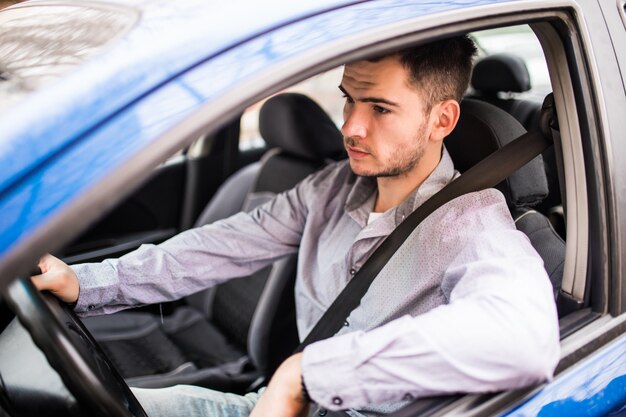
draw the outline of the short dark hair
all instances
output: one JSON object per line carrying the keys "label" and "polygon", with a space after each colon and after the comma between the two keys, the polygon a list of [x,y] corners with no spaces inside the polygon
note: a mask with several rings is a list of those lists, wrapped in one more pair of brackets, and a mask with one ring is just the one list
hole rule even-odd
{"label": "short dark hair", "polygon": [[466,35],[438,40],[430,43],[405,48],[393,54],[399,56],[401,62],[409,71],[411,84],[421,92],[425,93],[424,97],[428,111],[436,103],[450,99],[454,99],[460,102],[469,84],[472,68],[472,61],[477,51],[475,43]]}

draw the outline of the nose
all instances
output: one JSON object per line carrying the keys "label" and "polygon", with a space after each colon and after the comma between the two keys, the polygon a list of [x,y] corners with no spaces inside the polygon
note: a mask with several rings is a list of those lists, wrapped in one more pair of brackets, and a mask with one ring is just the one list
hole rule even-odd
{"label": "nose", "polygon": [[344,122],[341,129],[342,135],[345,137],[367,138],[367,126],[368,124],[366,112],[357,105],[353,105],[348,108],[344,109]]}

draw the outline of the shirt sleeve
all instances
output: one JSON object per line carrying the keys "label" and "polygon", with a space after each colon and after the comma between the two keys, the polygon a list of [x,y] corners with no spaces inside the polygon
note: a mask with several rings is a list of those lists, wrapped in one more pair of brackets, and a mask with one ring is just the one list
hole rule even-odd
{"label": "shirt sleeve", "polygon": [[307,213],[306,197],[311,195],[311,178],[307,178],[293,189],[278,195],[271,201],[248,213],[240,213],[224,220],[186,231],[158,245],[143,245],[138,249],[118,259],[109,259],[99,263],[89,263],[72,266],[80,281],[80,294],[75,310],[83,316],[112,313],[128,307],[174,300],[218,284],[232,278],[246,276],[297,250],[302,235]]}
{"label": "shirt sleeve", "polygon": [[[543,267],[543,263],[523,234],[514,230],[504,230],[473,235],[469,233],[447,268],[442,283],[442,289],[448,296],[449,302],[416,317],[404,316],[372,331],[349,333],[312,344],[304,350],[302,362],[304,380],[312,399],[330,410],[363,408],[369,404],[381,404],[440,394],[488,392],[522,387],[551,378],[560,354],[558,322],[551,284]],[[485,251],[492,256],[480,256]]]}

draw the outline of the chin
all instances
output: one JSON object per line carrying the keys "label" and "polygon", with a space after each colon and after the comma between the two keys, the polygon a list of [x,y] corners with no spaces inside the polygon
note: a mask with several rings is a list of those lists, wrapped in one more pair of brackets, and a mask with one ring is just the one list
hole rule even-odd
{"label": "chin", "polygon": [[377,178],[379,175],[379,173],[373,170],[364,169],[363,167],[359,167],[354,165],[355,164],[350,163],[350,166],[353,173],[358,176],[364,177]]}
{"label": "chin", "polygon": [[355,175],[362,176],[371,176],[371,170],[366,169],[362,164],[358,162],[351,159],[349,159],[350,168]]}

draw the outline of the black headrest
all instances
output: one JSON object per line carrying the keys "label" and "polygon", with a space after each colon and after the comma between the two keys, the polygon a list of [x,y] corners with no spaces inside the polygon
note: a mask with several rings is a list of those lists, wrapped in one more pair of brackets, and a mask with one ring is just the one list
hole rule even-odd
{"label": "black headrest", "polygon": [[259,127],[262,136],[270,148],[277,147],[288,153],[310,160],[339,159],[345,157],[342,134],[331,119],[319,105],[309,98],[301,94],[293,93],[284,93],[270,98],[262,106],[259,117]]}
{"label": "black headrest", "polygon": [[523,60],[514,55],[503,53],[492,55],[484,58],[476,63],[474,67],[471,82],[472,87],[478,92],[485,94],[490,95],[500,92],[524,92],[531,89],[530,78],[528,70]]}
{"label": "black headrest", "polygon": [[[512,116],[493,105],[482,101],[465,98],[461,104],[461,113],[459,121],[455,129],[445,140],[445,144],[454,162],[455,166],[461,173],[471,167],[491,153],[509,143],[526,132],[520,123]],[[535,205],[542,201],[548,194],[548,186],[543,161],[540,155],[515,172],[497,187],[505,196],[510,207],[521,208]]]}

